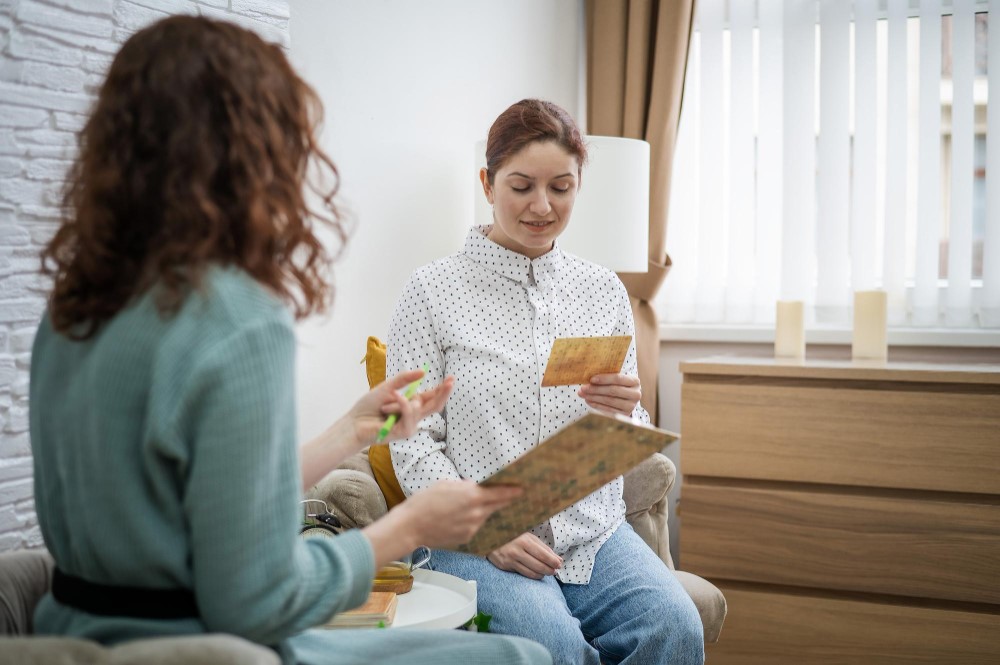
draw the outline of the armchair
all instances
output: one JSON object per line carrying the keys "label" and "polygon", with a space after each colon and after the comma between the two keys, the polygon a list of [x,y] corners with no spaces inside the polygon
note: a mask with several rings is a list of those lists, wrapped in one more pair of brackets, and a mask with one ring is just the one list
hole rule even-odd
{"label": "armchair", "polygon": [[72,637],[32,636],[32,618],[35,607],[51,585],[53,561],[45,550],[23,550],[0,553],[0,663],[16,663],[20,665],[140,665],[281,665],[277,652],[232,635],[213,634],[147,638],[107,647],[90,640]]}
{"label": "armchair", "polygon": [[[702,618],[706,642],[717,642],[726,613],[726,600],[719,589],[703,578],[675,569],[669,548],[667,492],[676,479],[676,466],[665,456],[656,452],[624,476],[624,498],[626,505],[626,520],[674,573],[693,600]],[[347,460],[318,483],[307,494],[307,498],[324,500],[345,526],[354,528],[365,527],[389,511],[386,498],[370,462],[368,448]],[[374,386],[385,378],[384,348],[376,338],[369,338],[366,360],[369,383]]]}

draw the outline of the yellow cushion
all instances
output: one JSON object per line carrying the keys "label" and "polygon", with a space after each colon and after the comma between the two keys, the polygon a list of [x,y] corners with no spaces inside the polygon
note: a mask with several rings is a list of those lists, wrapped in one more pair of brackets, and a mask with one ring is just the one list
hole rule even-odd
{"label": "yellow cushion", "polygon": [[[388,444],[378,444],[368,447],[368,458],[375,478],[385,498],[388,509],[405,500],[405,496],[398,482],[393,468]],[[386,374],[386,347],[377,337],[369,336],[367,342],[366,354],[363,360],[366,365],[366,372],[370,388],[373,388],[385,380]]]}
{"label": "yellow cushion", "polygon": [[370,445],[368,452],[368,458],[375,478],[385,498],[387,507],[391,508],[405,500],[405,496],[399,484],[394,471],[388,444]]}
{"label": "yellow cushion", "polygon": [[370,390],[384,381],[386,377],[386,345],[376,337],[370,335],[367,340],[366,354],[362,362],[366,363],[366,372]]}

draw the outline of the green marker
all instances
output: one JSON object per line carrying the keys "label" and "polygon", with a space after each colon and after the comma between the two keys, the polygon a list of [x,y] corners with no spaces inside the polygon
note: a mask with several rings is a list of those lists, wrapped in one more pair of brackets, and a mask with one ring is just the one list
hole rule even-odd
{"label": "green marker", "polygon": [[[398,419],[398,415],[394,413],[389,415],[379,432],[376,439],[376,444],[383,442]],[[408,399],[413,398],[423,379],[426,375],[429,369],[428,364],[424,363],[422,367],[424,375],[408,385],[404,392],[404,396]]]}

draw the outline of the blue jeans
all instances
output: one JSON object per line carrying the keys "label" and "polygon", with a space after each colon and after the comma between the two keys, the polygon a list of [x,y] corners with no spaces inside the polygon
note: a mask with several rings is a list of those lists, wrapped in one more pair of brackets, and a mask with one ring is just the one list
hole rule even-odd
{"label": "blue jeans", "polygon": [[549,655],[542,646],[519,638],[497,635],[484,635],[458,630],[427,630],[408,628],[387,629],[312,629],[293,637],[289,641],[293,649],[292,660],[296,665],[439,665],[443,663],[459,663],[464,665],[549,665],[551,661]]}
{"label": "blue jeans", "polygon": [[704,663],[703,625],[696,607],[673,574],[627,523],[623,523],[598,552],[590,583],[582,585],[563,584],[550,575],[538,581],[514,573],[500,570],[483,557],[435,549],[430,564],[433,569],[477,582],[479,611],[492,615],[489,631],[533,639],[549,649],[555,665],[609,664],[638,665],[684,665]]}

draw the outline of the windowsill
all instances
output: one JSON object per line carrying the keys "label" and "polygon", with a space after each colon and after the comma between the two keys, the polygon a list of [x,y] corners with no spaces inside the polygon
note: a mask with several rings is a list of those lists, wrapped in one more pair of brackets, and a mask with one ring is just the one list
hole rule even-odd
{"label": "windowsill", "polygon": [[[774,344],[774,327],[766,325],[742,324],[676,324],[660,323],[659,336],[661,342],[749,343],[754,344]],[[888,332],[888,345],[895,346],[964,347],[1000,347],[1000,329],[894,328],[890,328]],[[817,327],[805,329],[806,344],[833,345],[851,345],[852,329],[842,327]]]}

